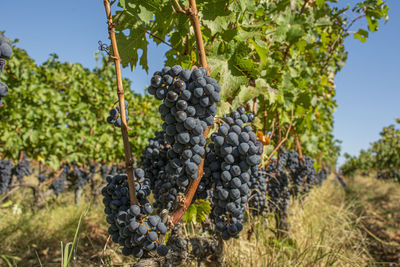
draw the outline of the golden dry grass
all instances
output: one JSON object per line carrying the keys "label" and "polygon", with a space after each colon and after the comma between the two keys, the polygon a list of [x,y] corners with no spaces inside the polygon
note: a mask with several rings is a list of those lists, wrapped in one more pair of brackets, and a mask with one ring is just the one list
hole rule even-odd
{"label": "golden dry grass", "polygon": [[[314,190],[302,201],[298,200],[292,201],[289,211],[289,221],[291,225],[289,237],[283,240],[277,240],[273,232],[274,226],[274,218],[256,218],[245,225],[244,231],[242,231],[240,239],[227,242],[226,251],[226,258],[229,266],[366,266],[371,260],[366,250],[365,239],[358,226],[358,219],[352,211],[354,204],[346,202],[345,191],[338,185],[327,180],[321,187]],[[252,227],[255,231],[248,240],[248,232]]]}
{"label": "golden dry grass", "polygon": [[[79,231],[78,245],[71,266],[112,266],[120,266],[124,263],[134,262],[133,260],[123,256],[118,248],[108,239],[107,226],[103,210],[102,197],[95,201],[88,195],[84,197],[79,205],[75,205],[73,192],[64,193],[58,198],[53,195],[48,199],[44,208],[31,210],[32,196],[30,189],[22,188],[12,197],[12,201],[0,204],[0,266],[7,266],[4,256],[15,266],[39,266],[41,261],[44,267],[60,266],[61,258],[61,243],[64,247],[68,242],[72,242],[79,222],[80,216],[84,215]],[[34,179],[28,178],[32,183]]]}
{"label": "golden dry grass", "polygon": [[378,180],[370,177],[357,177],[350,181],[350,185],[346,188],[347,198],[357,204],[354,210],[360,221],[360,225],[362,230],[368,238],[368,249],[377,264],[384,266],[400,266],[400,186],[399,182]]}
{"label": "golden dry grass", "polygon": [[[370,247],[370,239],[363,229],[365,216],[364,208],[373,199],[377,202],[386,195],[395,195],[400,198],[400,185],[363,178],[350,181],[347,191],[329,179],[322,186],[313,190],[303,201],[293,200],[289,208],[290,237],[283,240],[276,239],[274,234],[275,222],[273,217],[259,217],[251,218],[246,223],[239,239],[225,242],[225,259],[228,266],[364,266],[375,265],[374,258],[367,252]],[[61,256],[61,242],[65,244],[72,241],[80,216],[84,214],[77,247],[71,266],[128,266],[135,260],[121,256],[120,249],[108,239],[107,228],[101,200],[91,201],[89,195],[83,198],[82,204],[75,206],[73,193],[62,194],[61,198],[53,198],[44,209],[32,211],[30,204],[30,193],[28,189],[21,189],[10,204],[0,206],[0,266],[7,266],[1,256],[9,256],[10,262],[14,262],[14,266],[40,266],[39,259],[46,266],[60,266]],[[400,207],[400,199],[389,198],[398,202]],[[19,257],[13,260],[11,256]],[[398,220],[397,216],[391,219]]]}

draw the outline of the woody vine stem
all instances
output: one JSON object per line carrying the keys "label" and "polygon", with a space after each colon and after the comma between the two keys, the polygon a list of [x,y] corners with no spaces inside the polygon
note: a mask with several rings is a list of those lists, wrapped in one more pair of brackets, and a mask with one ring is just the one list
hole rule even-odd
{"label": "woody vine stem", "polygon": [[[106,11],[108,27],[108,30],[111,42],[113,54],[112,58],[114,61],[117,79],[117,87],[120,106],[122,127],[121,128],[124,146],[126,166],[128,177],[129,192],[131,203],[131,205],[138,203],[134,186],[133,163],[131,155],[128,134],[128,129],[126,121],[125,110],[124,92],[122,83],[121,64],[116,40],[114,26],[111,13],[111,5],[109,0],[104,0],[104,4]],[[179,6],[179,2],[175,1],[178,6],[178,12],[189,16],[192,26],[194,30],[199,57],[199,61],[200,65],[209,71],[207,63],[198,14],[197,6],[195,0],[190,0],[189,2],[190,6],[188,10],[184,10]],[[204,157],[203,155],[198,172],[198,178],[191,182],[185,194],[184,201],[174,212],[171,217],[172,226],[177,225],[191,203],[195,193],[203,175]],[[204,133],[204,137],[208,136],[209,128],[208,126]]]}
{"label": "woody vine stem", "polygon": [[134,184],[133,161],[131,154],[129,140],[125,109],[124,89],[123,88],[121,70],[121,62],[120,58],[114,30],[115,25],[113,22],[111,12],[111,5],[109,0],[104,0],[104,4],[106,12],[108,28],[109,36],[111,41],[112,47],[112,58],[114,62],[116,72],[117,84],[117,91],[119,102],[121,118],[121,129],[123,141],[125,157],[126,168],[127,170],[130,202],[131,205],[138,203]]}

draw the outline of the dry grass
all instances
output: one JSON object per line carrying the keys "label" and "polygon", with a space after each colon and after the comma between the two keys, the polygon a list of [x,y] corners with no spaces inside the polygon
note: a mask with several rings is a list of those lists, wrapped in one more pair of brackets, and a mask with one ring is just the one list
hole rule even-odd
{"label": "dry grass", "polygon": [[[321,188],[314,189],[303,201],[295,200],[291,202],[289,221],[291,225],[289,239],[277,240],[273,232],[275,227],[274,217],[252,218],[246,223],[240,239],[226,242],[225,257],[228,266],[360,266],[375,265],[367,250],[370,245],[361,224],[364,217],[361,209],[364,198],[373,199],[400,192],[400,186],[381,184],[360,192],[358,187],[368,188],[364,185],[352,182],[347,191],[331,181],[326,181]],[[77,249],[74,254],[72,266],[129,266],[134,259],[121,256],[120,249],[108,239],[107,229],[101,201],[90,202],[90,196],[84,197],[81,205],[75,205],[73,201],[74,197],[72,193],[63,194],[61,198],[53,198],[44,209],[33,211],[30,207],[29,190],[23,188],[8,206],[0,207],[0,266],[6,266],[5,261],[1,259],[2,255],[15,256],[19,258],[8,258],[17,266],[40,266],[39,260],[46,266],[60,266],[61,256],[61,242],[66,243],[72,241],[80,216],[84,212],[84,218],[81,226]],[[364,180],[373,185],[377,180]],[[362,198],[358,194],[365,194]],[[397,216],[391,220],[398,220]]]}
{"label": "dry grass", "polygon": [[79,232],[78,248],[74,253],[71,266],[120,266],[124,263],[134,262],[132,259],[122,256],[118,248],[108,238],[107,227],[104,214],[104,207],[100,198],[95,201],[88,196],[83,197],[80,205],[74,205],[74,196],[72,192],[62,194],[59,198],[52,196],[45,207],[39,210],[31,209],[31,193],[29,189],[21,188],[13,197],[11,201],[0,206],[0,266],[7,266],[2,256],[5,255],[14,266],[40,266],[40,261],[45,267],[60,266],[61,258],[61,245],[65,246],[68,242],[72,242],[81,215],[83,214],[83,220]]}
{"label": "dry grass", "polygon": [[[297,200],[292,201],[289,213],[290,228],[289,237],[283,240],[277,240],[273,232],[274,224],[273,218],[256,218],[246,225],[240,239],[227,242],[226,251],[226,257],[229,266],[366,266],[371,260],[366,250],[365,239],[358,227],[358,220],[352,211],[353,203],[347,203],[344,190],[336,184],[326,181],[323,186],[312,191],[303,201]],[[253,228],[255,233],[248,240],[248,231]]]}
{"label": "dry grass", "polygon": [[360,225],[362,230],[368,238],[368,248],[376,263],[385,266],[400,266],[400,184],[392,181],[385,181],[379,180],[369,177],[357,177],[349,182],[351,182],[346,191],[349,200],[356,203],[355,212],[361,221]]}

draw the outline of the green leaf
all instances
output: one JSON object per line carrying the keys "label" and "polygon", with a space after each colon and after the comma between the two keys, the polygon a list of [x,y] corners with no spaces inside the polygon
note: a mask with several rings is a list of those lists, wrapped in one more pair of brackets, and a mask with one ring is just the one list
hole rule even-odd
{"label": "green leaf", "polygon": [[186,211],[182,218],[182,219],[185,223],[189,223],[196,222],[197,210],[197,209],[196,205],[192,204],[191,204]]}
{"label": "green leaf", "polygon": [[319,8],[323,7],[325,3],[325,0],[316,0],[316,3]]}
{"label": "green leaf", "polygon": [[295,43],[304,35],[304,31],[301,25],[297,24],[291,25],[290,23],[288,26],[289,30],[287,32],[287,40],[291,43]]}
{"label": "green leaf", "polygon": [[369,35],[368,31],[362,30],[364,29],[359,29],[358,32],[354,33],[354,38],[358,39],[362,42],[366,42],[367,39]]}
{"label": "green leaf", "polygon": [[192,203],[186,211],[182,218],[183,221],[187,223],[196,223],[204,221],[211,211],[211,205],[209,201],[203,200],[198,200],[194,203]]}
{"label": "green leaf", "polygon": [[266,49],[266,44],[261,41],[257,41],[257,42],[252,39],[250,39],[250,42],[254,45],[255,49],[255,50],[260,58],[261,62],[265,64],[267,63],[268,51],[267,47]]}

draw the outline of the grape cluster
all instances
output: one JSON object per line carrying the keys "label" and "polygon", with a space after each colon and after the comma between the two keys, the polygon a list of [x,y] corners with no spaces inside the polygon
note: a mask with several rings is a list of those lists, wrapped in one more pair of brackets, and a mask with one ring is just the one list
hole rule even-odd
{"label": "grape cluster", "polygon": [[207,166],[210,170],[214,181],[213,186],[213,200],[214,206],[212,212],[214,222],[217,230],[221,232],[223,240],[227,240],[233,237],[237,237],[242,228],[242,222],[244,218],[245,207],[250,196],[251,178],[258,176],[258,166],[261,162],[261,155],[263,151],[263,145],[257,138],[250,125],[244,125],[254,120],[254,115],[251,113],[246,114],[244,107],[240,107],[224,118],[224,123],[219,126],[218,132],[212,134],[211,137],[212,142],[209,147],[211,151],[209,155],[211,164]]}
{"label": "grape cluster", "polygon": [[91,180],[92,180],[96,172],[97,168],[98,165],[100,165],[96,162],[92,162],[91,164],[88,160],[87,163],[88,167],[89,165],[89,172],[88,179]]}
{"label": "grape cluster", "polygon": [[315,176],[315,182],[314,182],[317,186],[322,184],[323,181],[328,177],[329,173],[328,169],[324,168],[322,168]]}
{"label": "grape cluster", "polygon": [[191,181],[198,178],[199,166],[205,154],[206,138],[203,136],[208,126],[213,125],[217,107],[217,103],[220,99],[220,94],[221,88],[216,80],[208,76],[206,69],[201,68],[190,71],[180,66],[176,65],[172,67],[165,67],[160,71],[155,72],[151,80],[151,85],[148,90],[150,94],[154,95],[156,99],[164,101],[159,108],[161,118],[164,122],[162,127],[165,132],[164,137],[165,145],[167,145],[166,154],[166,159],[160,162],[166,162],[165,167],[159,167],[156,171],[158,175],[152,178],[155,182],[153,183],[156,197],[156,205],[157,209],[171,209],[176,207],[179,199],[179,195],[185,191]]}
{"label": "grape cluster", "polygon": [[276,167],[277,169],[282,171],[286,167],[288,158],[289,156],[289,152],[288,150],[284,150],[283,147],[280,147],[279,150],[279,154],[278,159],[276,165]]}
{"label": "grape cluster", "polygon": [[83,168],[79,167],[75,161],[72,162],[73,174],[76,181],[76,189],[80,189],[84,187],[87,183],[89,180],[89,173],[84,170]]}
{"label": "grape cluster", "polygon": [[0,83],[0,107],[2,104],[2,98],[6,96],[8,92],[8,87],[5,83],[1,82]]}
{"label": "grape cluster", "polygon": [[39,160],[38,167],[38,176],[37,176],[39,183],[41,183],[48,179],[49,178],[48,176],[43,174],[42,171],[42,164]]}
{"label": "grape cluster", "polygon": [[301,167],[304,169],[305,175],[303,186],[303,194],[305,194],[309,192],[315,183],[315,178],[316,172],[314,166],[314,161],[311,157],[305,156],[304,156],[302,161],[301,163]]}
{"label": "grape cluster", "polygon": [[[5,58],[6,60],[12,56],[12,42],[1,33],[0,34],[0,74],[6,64]],[[8,87],[5,83],[1,82],[0,83],[0,107],[2,104],[2,98],[6,96],[8,92]]]}
{"label": "grape cluster", "polygon": [[300,159],[298,153],[295,151],[291,150],[286,152],[287,156],[286,166],[286,170],[287,168],[290,179],[290,186],[289,190],[291,195],[293,196],[297,196],[302,190],[302,185],[305,177],[304,175],[302,166],[300,164]]}
{"label": "grape cluster", "polygon": [[275,160],[271,160],[270,164],[268,165],[267,172],[267,190],[269,199],[269,212],[284,212],[288,206],[289,198],[290,200],[289,185],[289,181],[288,176],[284,170],[279,163]]}
{"label": "grape cluster", "polygon": [[67,178],[70,173],[70,168],[67,164],[63,164],[62,169],[63,167],[63,170],[59,176],[54,178],[54,179],[51,184],[51,187],[56,195],[65,192],[65,185]]}
{"label": "grape cluster", "polygon": [[267,169],[267,192],[269,203],[269,212],[285,212],[288,206],[290,195],[296,196],[300,194],[303,195],[309,192],[312,187],[316,185],[320,185],[327,177],[328,173],[327,169],[323,169],[317,174],[314,167],[314,160],[310,157],[304,155],[301,161],[298,154],[298,152],[285,150],[281,147],[278,160],[272,159]]}
{"label": "grape cluster", "polygon": [[146,177],[149,177],[151,183],[150,183],[152,190],[157,189],[156,183],[160,179],[158,178],[164,170],[165,164],[166,166],[168,161],[167,154],[167,144],[165,141],[165,131],[159,131],[155,133],[155,138],[149,138],[149,143],[146,147],[142,152],[141,160],[139,164],[145,172]]}
{"label": "grape cluster", "polygon": [[286,160],[286,167],[289,171],[291,173],[295,173],[297,168],[299,167],[299,156],[297,152],[292,150],[288,151],[285,151],[285,155],[287,155]]}
{"label": "grape cluster", "polygon": [[26,176],[32,175],[31,174],[31,172],[30,161],[28,160],[24,157],[21,161],[18,162],[16,166],[15,165],[12,171],[13,175],[15,175],[18,179],[18,181],[22,181],[22,179]]}
{"label": "grape cluster", "polygon": [[[295,195],[299,193],[303,195],[307,193],[311,188],[314,182],[315,172],[314,165],[314,161],[311,157],[305,156],[304,155],[301,161],[299,161],[299,165],[292,179],[295,186],[291,193]],[[298,185],[298,190],[297,188]]]}
{"label": "grape cluster", "polygon": [[[217,169],[218,163],[214,163],[217,159],[216,154],[212,151],[211,150],[209,146],[207,146],[206,149],[206,154],[203,171],[203,175],[195,194],[193,198],[193,202],[194,201],[198,199],[203,199],[209,201],[212,205],[213,203],[213,191],[212,189],[213,181],[219,177],[219,173]],[[212,171],[211,167],[212,165],[213,169]]]}
{"label": "grape cluster", "polygon": [[258,175],[252,176],[250,180],[251,184],[250,188],[251,190],[251,195],[249,199],[249,206],[253,214],[257,215],[259,214],[263,214],[267,207],[266,199],[267,191],[267,174],[265,169],[264,168],[260,168],[258,172]]}
{"label": "grape cluster", "polygon": [[[393,170],[378,171],[377,174],[377,179],[392,179],[396,181],[400,181],[400,170],[391,169]],[[362,176],[368,176],[371,174],[367,173],[369,172],[363,171],[361,173]],[[341,183],[343,186],[344,181],[342,181]],[[341,176],[336,176],[339,177]]]}
{"label": "grape cluster", "polygon": [[[286,169],[287,164],[289,156],[289,152],[281,147],[280,146],[278,160],[272,159],[266,169],[266,173],[268,206],[268,212],[285,212],[288,206],[290,197],[289,186],[290,186],[289,179]],[[290,165],[294,164],[292,161]]]}
{"label": "grape cluster", "polygon": [[160,256],[165,256],[168,252],[168,248],[160,243],[159,239],[161,235],[165,235],[167,231],[166,225],[162,222],[160,217],[156,215],[151,215],[153,212],[153,206],[147,201],[147,196],[150,195],[149,179],[145,177],[145,173],[143,169],[137,168],[134,172],[137,180],[135,187],[139,203],[134,205],[130,205],[128,183],[126,174],[120,174],[113,176],[108,176],[107,179],[108,184],[101,190],[104,197],[103,202],[105,206],[105,213],[108,214],[106,219],[110,226],[108,231],[112,238],[113,242],[118,243],[123,246],[122,253],[127,256],[132,255],[138,258],[142,257],[145,252],[156,250]]}
{"label": "grape cluster", "polygon": [[143,150],[140,165],[144,169],[146,177],[149,177],[150,181],[150,185],[155,199],[154,206],[160,213],[164,209],[171,210],[177,202],[178,195],[184,193],[185,188],[178,183],[177,175],[170,174],[173,172],[167,172],[168,160],[169,162],[168,153],[171,149],[169,143],[168,145],[165,139],[166,134],[165,131],[156,132],[156,136],[149,139],[149,145]]}
{"label": "grape cluster", "polygon": [[0,194],[3,194],[7,189],[11,182],[12,178],[12,168],[13,168],[11,160],[0,160]]}
{"label": "grape cluster", "polygon": [[7,59],[11,57],[12,55],[12,44],[11,40],[10,40],[1,33],[0,34],[0,58],[5,58]]}
{"label": "grape cluster", "polygon": [[[107,120],[108,123],[111,124],[115,125],[117,127],[121,127],[122,123],[120,111],[120,107],[118,105],[114,108],[113,108],[109,111],[109,115],[106,120]],[[125,107],[126,121],[129,122],[129,116],[128,105],[128,101],[125,100]]]}

